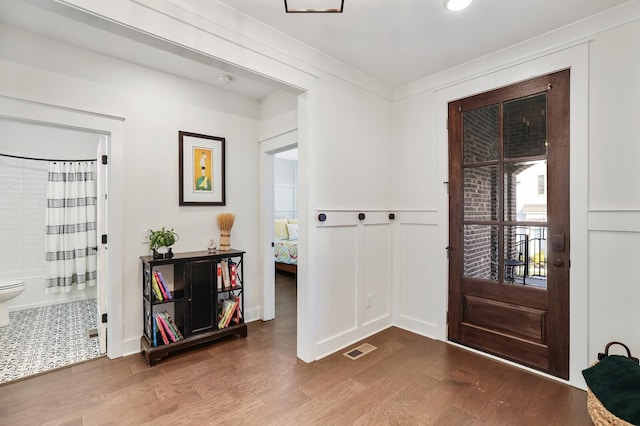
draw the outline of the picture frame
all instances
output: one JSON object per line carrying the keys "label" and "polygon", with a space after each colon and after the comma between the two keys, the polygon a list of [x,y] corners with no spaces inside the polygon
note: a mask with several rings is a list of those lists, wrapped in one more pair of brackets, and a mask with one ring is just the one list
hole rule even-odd
{"label": "picture frame", "polygon": [[224,206],[226,201],[225,188],[225,138],[194,133],[179,130],[179,205],[184,206],[194,205],[207,206]]}

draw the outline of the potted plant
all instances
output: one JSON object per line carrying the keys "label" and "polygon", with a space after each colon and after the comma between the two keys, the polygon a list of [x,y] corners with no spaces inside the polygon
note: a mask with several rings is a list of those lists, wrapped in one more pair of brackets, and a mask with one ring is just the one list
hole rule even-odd
{"label": "potted plant", "polygon": [[149,238],[150,242],[150,248],[153,252],[153,258],[172,258],[173,254],[170,247],[178,240],[179,236],[173,229],[167,230],[163,226],[161,230],[150,230]]}

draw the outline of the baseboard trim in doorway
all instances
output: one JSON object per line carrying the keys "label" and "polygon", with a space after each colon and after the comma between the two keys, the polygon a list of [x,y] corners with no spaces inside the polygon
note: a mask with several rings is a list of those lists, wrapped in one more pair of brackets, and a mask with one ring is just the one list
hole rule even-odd
{"label": "baseboard trim in doorway", "polygon": [[344,353],[345,356],[353,360],[359,359],[360,358],[376,349],[376,347],[367,343],[364,343],[359,346]]}

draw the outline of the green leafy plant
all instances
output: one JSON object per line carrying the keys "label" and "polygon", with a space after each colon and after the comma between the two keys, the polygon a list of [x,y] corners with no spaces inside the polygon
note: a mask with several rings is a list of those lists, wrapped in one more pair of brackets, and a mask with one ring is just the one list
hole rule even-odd
{"label": "green leafy plant", "polygon": [[179,236],[173,229],[167,230],[163,226],[161,230],[150,230],[149,241],[150,239],[150,249],[155,250],[160,247],[170,247],[178,240]]}

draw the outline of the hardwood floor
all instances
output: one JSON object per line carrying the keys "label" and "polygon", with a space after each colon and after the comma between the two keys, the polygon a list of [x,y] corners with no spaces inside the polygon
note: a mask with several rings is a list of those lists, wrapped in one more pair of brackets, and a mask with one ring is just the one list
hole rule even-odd
{"label": "hardwood floor", "polygon": [[338,353],[310,364],[297,360],[295,353],[296,319],[294,278],[277,279],[276,320],[250,323],[248,339],[232,338],[164,359],[156,367],[148,368],[140,354],[114,360],[102,358],[0,387],[0,424],[15,425],[181,424],[365,425],[374,424],[439,425],[590,425],[585,392],[514,368],[450,345],[425,338],[397,328],[391,328],[364,340],[378,348],[355,361]]}

